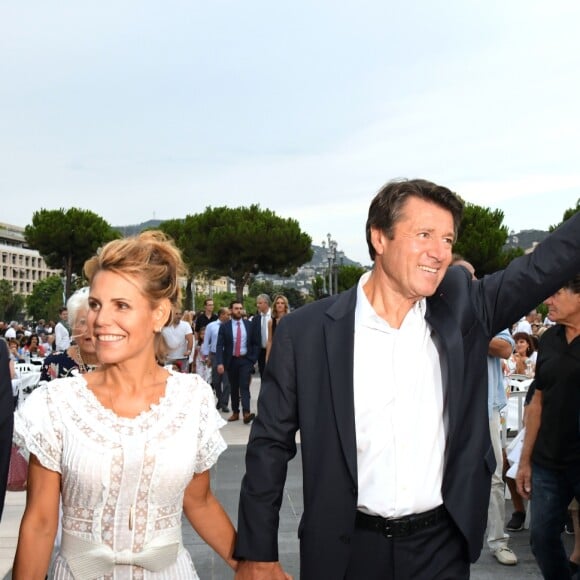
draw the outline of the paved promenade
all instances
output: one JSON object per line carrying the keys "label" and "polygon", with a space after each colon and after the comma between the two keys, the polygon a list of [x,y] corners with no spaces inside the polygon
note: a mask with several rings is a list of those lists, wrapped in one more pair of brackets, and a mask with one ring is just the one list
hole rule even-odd
{"label": "paved promenade", "polygon": [[[224,426],[222,432],[228,444],[228,448],[212,471],[212,488],[235,524],[237,517],[239,486],[244,472],[245,447],[250,429],[241,421]],[[281,561],[286,570],[297,580],[299,576],[297,526],[303,510],[300,453],[290,464],[281,513],[279,539]],[[539,579],[541,576],[529,548],[529,532],[512,533],[512,546],[519,559],[519,565],[512,567],[501,566],[485,549],[479,560],[472,568],[471,578],[475,580],[504,579]],[[20,519],[24,508],[25,492],[9,492],[0,529],[0,579],[6,580],[11,578],[10,572],[14,554]],[[184,519],[184,544],[191,553],[201,580],[225,580],[233,577],[230,570],[197,536]],[[253,406],[256,400],[260,382],[255,378],[252,387]],[[569,553],[572,549],[573,537],[565,535],[565,542]],[[508,499],[506,513],[511,514],[511,504]]]}

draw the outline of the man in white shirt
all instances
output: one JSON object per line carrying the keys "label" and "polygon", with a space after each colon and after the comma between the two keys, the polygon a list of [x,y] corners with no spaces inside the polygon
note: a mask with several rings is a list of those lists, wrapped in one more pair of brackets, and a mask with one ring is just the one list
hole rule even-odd
{"label": "man in white shirt", "polygon": [[268,339],[268,323],[271,318],[271,302],[270,297],[266,294],[259,294],[256,300],[257,312],[253,319],[253,324],[257,326],[257,331],[261,340],[258,358],[258,367],[261,379],[262,378],[266,362],[266,350]]}
{"label": "man in white shirt", "polygon": [[525,316],[520,320],[516,324],[512,333],[512,336],[519,332],[523,332],[529,335],[532,335],[532,330],[531,323],[536,320],[537,316],[537,311],[534,309]]}
{"label": "man in white shirt", "polygon": [[55,325],[55,347],[56,351],[65,352],[69,347],[71,343],[70,333],[68,327],[67,320],[68,322],[68,311],[66,307],[61,307],[59,310],[60,321]]}
{"label": "man in white shirt", "polygon": [[181,310],[174,312],[172,323],[161,330],[168,349],[167,362],[176,366],[180,372],[189,373],[189,356],[191,355],[193,347],[193,331],[191,325],[181,319],[183,314]]}
{"label": "man in white shirt", "polygon": [[16,337],[16,331],[18,324],[16,321],[11,321],[10,325],[7,329],[4,336],[7,340],[10,339],[15,339]]}
{"label": "man in white shirt", "polygon": [[490,481],[496,465],[489,432],[487,367],[490,339],[563,285],[580,270],[580,213],[568,220],[532,253],[512,260],[505,270],[474,280],[463,267],[449,267],[463,209],[462,201],[449,189],[424,180],[403,180],[389,183],[372,199],[365,231],[374,270],[362,276],[357,286],[340,294],[309,304],[284,317],[277,328],[246,453],[246,473],[242,482],[238,514],[238,533],[234,555],[240,561],[235,580],[284,580],[277,549],[278,524],[288,462],[296,453],[296,433],[301,430],[304,508],[299,528],[301,580],[364,580],[469,578],[469,565],[481,555],[490,491]]}

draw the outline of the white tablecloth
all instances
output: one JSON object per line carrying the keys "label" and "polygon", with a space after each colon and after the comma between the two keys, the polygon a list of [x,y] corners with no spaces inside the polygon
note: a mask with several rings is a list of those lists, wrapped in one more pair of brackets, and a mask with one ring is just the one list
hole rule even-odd
{"label": "white tablecloth", "polygon": [[18,374],[16,378],[12,380],[13,395],[18,397],[18,401],[19,403],[23,401],[29,393],[29,389],[31,391],[39,384],[41,373],[40,371],[33,371],[29,372]]}

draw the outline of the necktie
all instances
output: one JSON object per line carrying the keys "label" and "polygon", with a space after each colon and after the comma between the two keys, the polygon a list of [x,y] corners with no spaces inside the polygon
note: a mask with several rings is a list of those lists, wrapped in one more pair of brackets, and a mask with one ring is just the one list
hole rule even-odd
{"label": "necktie", "polygon": [[234,356],[239,357],[241,354],[241,339],[242,341],[241,325],[240,321],[237,321],[236,337],[236,341],[234,351]]}

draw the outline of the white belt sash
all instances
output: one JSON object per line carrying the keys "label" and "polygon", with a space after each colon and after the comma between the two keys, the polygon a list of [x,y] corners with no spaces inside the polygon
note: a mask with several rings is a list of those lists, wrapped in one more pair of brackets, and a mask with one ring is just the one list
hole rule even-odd
{"label": "white belt sash", "polygon": [[156,538],[145,546],[141,552],[133,552],[129,550],[115,551],[103,544],[98,544],[75,536],[63,530],[60,552],[65,559],[73,575],[76,580],[92,580],[113,572],[115,565],[132,565],[139,566],[153,572],[159,572],[171,565],[175,562],[181,546],[181,535],[179,530],[174,534],[167,534]]}

